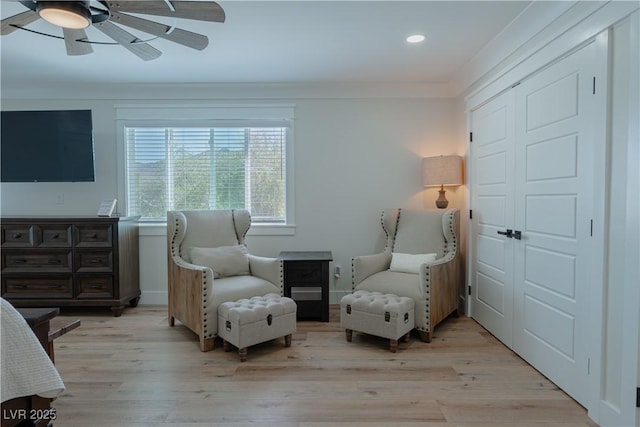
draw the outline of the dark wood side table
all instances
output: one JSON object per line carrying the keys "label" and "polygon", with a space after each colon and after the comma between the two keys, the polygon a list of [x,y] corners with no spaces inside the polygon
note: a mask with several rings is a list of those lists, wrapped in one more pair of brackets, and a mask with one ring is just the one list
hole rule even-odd
{"label": "dark wood side table", "polygon": [[329,322],[329,264],[332,259],[332,253],[328,251],[283,251],[278,255],[284,264],[284,295],[291,298],[297,303],[297,319],[318,318],[324,322]]}

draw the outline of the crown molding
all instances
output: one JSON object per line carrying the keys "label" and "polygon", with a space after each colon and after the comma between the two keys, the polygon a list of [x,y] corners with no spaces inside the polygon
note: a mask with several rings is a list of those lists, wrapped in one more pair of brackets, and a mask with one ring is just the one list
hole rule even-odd
{"label": "crown molding", "polygon": [[[452,92],[457,96],[468,90],[475,84],[481,81],[483,77],[493,73],[502,64],[516,60],[519,52],[526,51],[532,40],[549,30],[554,22],[558,23],[558,18],[574,7],[580,1],[562,1],[558,2],[540,1],[533,1],[500,33],[479,51],[453,78],[450,83]],[[588,2],[593,8],[605,2]]]}
{"label": "crown molding", "polygon": [[7,99],[45,99],[116,100],[139,99],[151,100],[164,99],[206,100],[225,99],[314,99],[385,98],[448,98],[453,97],[450,85],[446,83],[438,84],[412,83],[314,83],[310,84],[272,83],[267,84],[257,83],[240,84],[232,83],[198,84],[140,84],[136,83],[99,85],[85,84],[64,84],[52,82],[43,82],[39,84],[26,83],[22,85],[11,85],[11,87],[2,86],[2,98]]}

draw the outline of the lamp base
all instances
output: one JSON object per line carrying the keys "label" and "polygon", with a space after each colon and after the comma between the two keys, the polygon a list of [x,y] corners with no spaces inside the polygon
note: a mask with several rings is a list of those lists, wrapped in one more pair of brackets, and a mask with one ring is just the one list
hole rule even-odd
{"label": "lamp base", "polygon": [[441,189],[439,191],[439,196],[437,200],[436,199],[436,204],[437,208],[442,209],[448,208],[447,207],[449,202],[448,201],[445,196],[445,191],[441,185]]}

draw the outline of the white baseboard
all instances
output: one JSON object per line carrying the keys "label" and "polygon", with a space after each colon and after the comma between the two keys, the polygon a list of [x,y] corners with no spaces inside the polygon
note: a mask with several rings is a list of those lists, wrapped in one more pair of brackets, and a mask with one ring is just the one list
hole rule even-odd
{"label": "white baseboard", "polygon": [[163,291],[141,290],[141,298],[139,302],[140,305],[168,305],[168,291]]}
{"label": "white baseboard", "polygon": [[346,295],[351,293],[351,290],[335,289],[337,290],[330,290],[329,301],[330,304],[339,304],[342,297]]}

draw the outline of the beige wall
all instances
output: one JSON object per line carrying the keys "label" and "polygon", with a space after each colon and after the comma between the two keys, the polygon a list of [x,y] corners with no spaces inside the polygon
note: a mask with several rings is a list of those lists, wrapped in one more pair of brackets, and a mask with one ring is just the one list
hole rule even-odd
{"label": "beige wall", "polygon": [[[342,266],[342,277],[331,281],[332,301],[336,302],[342,294],[350,289],[351,256],[375,252],[380,241],[379,213],[385,207],[432,208],[437,197],[437,188],[424,189],[421,184],[421,158],[433,155],[463,153],[464,142],[460,140],[454,113],[455,100],[443,98],[355,98],[351,99],[283,99],[269,102],[295,103],[295,150],[294,154],[296,233],[289,236],[266,236],[250,235],[247,240],[251,252],[265,256],[275,256],[282,250],[332,250],[335,264]],[[116,133],[113,108],[120,100],[85,101],[81,100],[3,100],[3,109],[43,109],[92,108],[94,118],[96,165],[96,183],[40,183],[2,184],[2,214],[95,214],[99,202],[104,198],[117,197],[118,183]],[[165,304],[167,296],[165,226],[141,228],[140,247],[142,304]],[[463,207],[466,191],[462,187],[446,191],[451,206]],[[58,194],[63,194],[64,204],[56,204]],[[127,104],[148,101],[127,99]]]}

